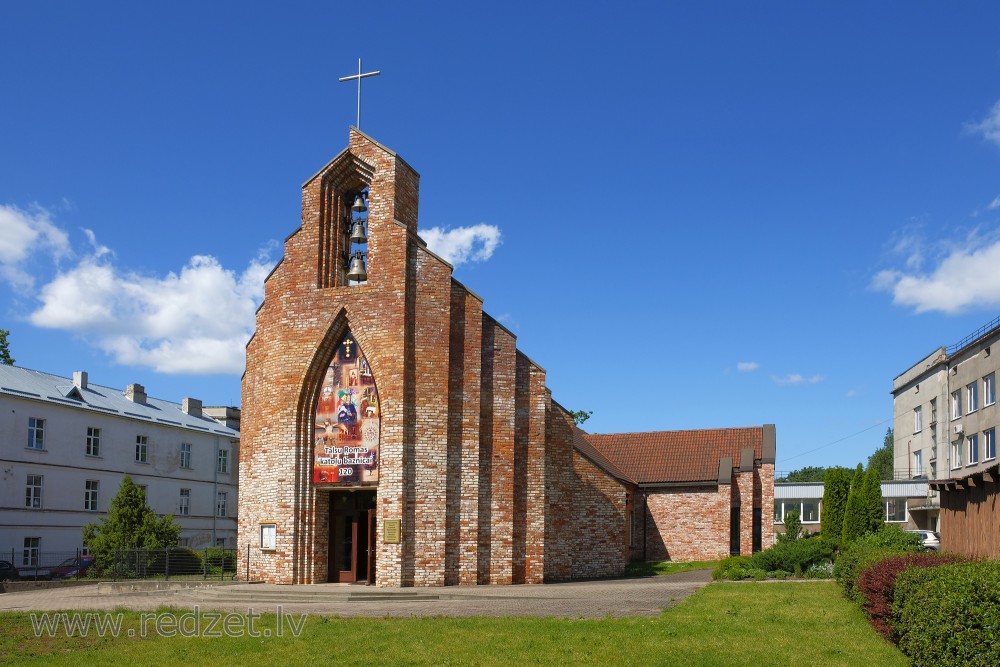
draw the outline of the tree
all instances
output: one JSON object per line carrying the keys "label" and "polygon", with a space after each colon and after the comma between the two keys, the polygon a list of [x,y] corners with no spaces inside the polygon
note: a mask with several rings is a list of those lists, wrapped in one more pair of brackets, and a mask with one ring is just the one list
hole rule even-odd
{"label": "tree", "polygon": [[799,511],[794,509],[785,512],[783,524],[785,529],[784,534],[778,534],[778,541],[795,541],[801,536],[801,524]]}
{"label": "tree", "polygon": [[592,416],[593,412],[591,411],[586,411],[580,410],[571,412],[572,418],[573,416],[574,424],[578,426],[583,424],[585,422]]}
{"label": "tree", "polygon": [[775,480],[778,482],[819,482],[824,480],[827,470],[825,467],[811,466],[807,466],[800,469],[794,470]]}
{"label": "tree", "polygon": [[877,532],[885,523],[885,504],[881,489],[881,473],[876,467],[870,466],[864,478],[864,497],[865,515],[867,519],[867,524],[865,532]]}
{"label": "tree", "polygon": [[9,365],[14,365],[15,359],[10,356],[9,347],[8,337],[10,334],[9,330],[0,329],[0,364]]}
{"label": "tree", "polygon": [[868,522],[868,517],[864,500],[864,470],[859,462],[853,477],[846,505],[841,536],[842,543],[846,544],[865,534]]}
{"label": "tree", "polygon": [[824,493],[822,501],[821,533],[824,537],[838,542],[842,535],[845,512],[851,485],[851,474],[848,469],[840,467],[827,469],[824,479]]}
{"label": "tree", "polygon": [[874,468],[878,471],[880,479],[885,480],[892,480],[894,477],[894,435],[893,428],[889,427],[887,430],[883,440],[883,445],[874,452],[868,459],[868,468]]}
{"label": "tree", "polygon": [[181,528],[174,520],[172,513],[159,518],[146,503],[145,492],[124,474],[119,490],[111,501],[107,517],[98,523],[89,523],[83,527],[83,543],[94,555],[98,569],[110,569],[118,558],[118,551],[126,549],[152,549],[176,546]]}

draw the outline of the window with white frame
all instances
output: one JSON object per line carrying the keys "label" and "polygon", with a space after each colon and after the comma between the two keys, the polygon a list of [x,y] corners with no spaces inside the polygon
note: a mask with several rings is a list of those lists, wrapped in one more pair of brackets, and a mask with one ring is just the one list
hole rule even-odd
{"label": "window with white frame", "polygon": [[40,418],[28,417],[28,442],[27,447],[33,449],[44,449],[44,428],[45,420]]}
{"label": "window with white frame", "polygon": [[191,453],[192,445],[189,443],[181,443],[180,450],[180,468],[191,469]]}
{"label": "window with white frame", "polygon": [[784,523],[784,518],[788,512],[794,510],[799,512],[800,520],[803,523],[818,523],[820,520],[820,499],[787,499],[775,501],[774,523]]}
{"label": "window with white frame", "polygon": [[990,428],[983,432],[984,442],[984,452],[986,461],[996,458],[995,428]]}
{"label": "window with white frame", "polygon": [[885,522],[906,522],[906,498],[887,498],[885,502],[886,506]]}
{"label": "window with white frame", "polygon": [[228,496],[227,492],[217,492],[216,515],[218,517],[226,517],[228,510]]}
{"label": "window with white frame", "polygon": [[190,516],[190,489],[182,488],[180,491],[178,509],[178,516]]}
{"label": "window with white frame", "polygon": [[968,456],[967,465],[973,465],[979,463],[979,451],[978,434],[973,434],[966,437]]}
{"label": "window with white frame", "polygon": [[98,511],[99,480],[85,480],[85,490],[84,509],[87,511]]}
{"label": "window with white frame", "polygon": [[930,401],[931,414],[930,417],[932,425],[937,423],[937,399],[933,397]]}
{"label": "window with white frame", "polygon": [[28,474],[26,478],[25,503],[25,508],[36,509],[42,509],[42,499],[43,479],[43,475]]}
{"label": "window with white frame", "polygon": [[923,476],[923,461],[922,450],[917,451],[913,452],[913,473],[914,477],[919,477]]}
{"label": "window with white frame", "polygon": [[229,470],[229,459],[228,455],[229,453],[228,449],[221,449],[218,451],[217,470],[218,474],[227,474]]}
{"label": "window with white frame", "polygon": [[951,415],[952,419],[957,419],[962,417],[962,394],[960,390],[957,390],[951,393]]}
{"label": "window with white frame", "polygon": [[914,425],[914,433],[918,433],[922,431],[923,426],[922,419],[922,406],[919,406],[913,409]]}
{"label": "window with white frame", "polygon": [[995,373],[991,373],[983,378],[983,400],[984,406],[993,405],[996,401],[995,377]]}
{"label": "window with white frame", "polygon": [[963,446],[962,440],[951,442],[951,465],[952,469],[956,469],[962,467],[962,454]]}
{"label": "window with white frame", "polygon": [[136,435],[135,457],[135,461],[141,463],[148,463],[148,443],[147,436],[141,435]]}
{"label": "window with white frame", "polygon": [[25,537],[23,542],[22,565],[30,567],[39,566],[40,537]]}
{"label": "window with white frame", "polygon": [[86,446],[86,455],[95,457],[100,456],[100,447],[101,429],[94,427],[87,427]]}
{"label": "window with white frame", "polygon": [[978,382],[974,382],[967,385],[966,389],[967,403],[967,412],[970,413],[975,412],[978,408]]}

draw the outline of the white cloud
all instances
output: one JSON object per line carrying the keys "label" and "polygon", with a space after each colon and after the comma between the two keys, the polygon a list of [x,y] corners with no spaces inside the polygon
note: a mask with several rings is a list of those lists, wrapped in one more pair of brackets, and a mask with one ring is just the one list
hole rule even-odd
{"label": "white cloud", "polygon": [[965,126],[967,130],[974,133],[981,134],[984,138],[1000,147],[1000,100],[992,108],[985,118],[977,123],[972,123]]}
{"label": "white cloud", "polygon": [[815,375],[807,377],[797,374],[790,374],[783,376],[770,376],[773,381],[780,385],[791,385],[814,384],[821,382],[824,378],[819,375]]}
{"label": "white cloud", "polygon": [[987,210],[994,210],[1000,207],[1000,196],[996,196],[987,206]]}
{"label": "white cloud", "polygon": [[164,373],[241,373],[245,367],[244,347],[254,329],[256,309],[263,297],[263,280],[274,264],[263,252],[239,274],[224,268],[212,256],[193,256],[179,273],[170,272],[164,277],[144,276],[117,268],[107,258],[109,251],[88,234],[95,252],[68,271],[61,272],[40,290],[41,307],[31,314],[30,321],[37,326],[65,330],[84,335],[122,364],[145,366]]}
{"label": "white cloud", "polygon": [[854,398],[860,395],[860,394],[859,390],[855,389],[851,389],[846,392],[846,397],[849,398]]}
{"label": "white cloud", "polygon": [[481,223],[472,226],[449,229],[438,227],[434,227],[421,231],[420,235],[427,243],[429,249],[456,267],[461,264],[472,261],[484,261],[489,259],[501,241],[500,229],[496,226]]}
{"label": "white cloud", "polygon": [[930,272],[922,272],[909,266],[907,270],[889,269],[878,272],[871,283],[875,289],[893,293],[893,303],[913,308],[918,313],[937,310],[948,314],[954,314],[976,307],[986,308],[1000,306],[1000,273],[997,269],[1000,264],[1000,239],[983,238],[972,232],[962,247],[951,246]]}
{"label": "white cloud", "polygon": [[52,223],[49,212],[37,206],[31,213],[14,206],[0,205],[0,277],[9,283],[16,289],[27,291],[34,285],[34,278],[25,268],[29,259],[40,253],[46,253],[54,259],[59,259],[71,253],[67,234]]}
{"label": "white cloud", "polygon": [[738,362],[736,367],[739,372],[750,372],[754,371],[758,369],[760,365],[758,362],[751,361],[747,362],[742,361]]}

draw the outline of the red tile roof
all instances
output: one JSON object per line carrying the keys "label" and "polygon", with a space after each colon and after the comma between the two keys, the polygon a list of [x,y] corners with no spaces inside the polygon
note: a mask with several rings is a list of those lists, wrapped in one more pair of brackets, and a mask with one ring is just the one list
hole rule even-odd
{"label": "red tile roof", "polygon": [[[731,457],[734,467],[739,467],[742,449],[753,448],[755,460],[762,458],[763,427],[753,427],[615,434],[586,434],[582,432],[575,445],[584,455],[588,455],[588,449],[578,443],[582,440],[591,446],[589,450],[612,465],[607,470],[610,474],[641,484],[698,482],[717,481],[720,458]],[[590,456],[599,465],[600,461]]]}

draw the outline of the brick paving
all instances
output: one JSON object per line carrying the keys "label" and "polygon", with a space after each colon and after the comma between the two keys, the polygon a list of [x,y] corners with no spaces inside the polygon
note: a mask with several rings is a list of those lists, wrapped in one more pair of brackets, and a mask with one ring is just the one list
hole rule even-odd
{"label": "brick paving", "polygon": [[178,588],[170,590],[152,590],[153,582],[64,586],[8,592],[0,595],[0,611],[102,610],[123,609],[142,611],[168,607],[182,609],[220,610],[237,612],[274,613],[280,605],[283,612],[347,617],[492,616],[528,616],[582,618],[656,616],[712,581],[710,571],[702,570],[656,577],[606,580],[539,585],[397,588],[373,588],[356,585],[332,584],[290,585],[237,583],[180,588],[183,584],[170,583]]}

